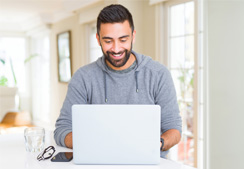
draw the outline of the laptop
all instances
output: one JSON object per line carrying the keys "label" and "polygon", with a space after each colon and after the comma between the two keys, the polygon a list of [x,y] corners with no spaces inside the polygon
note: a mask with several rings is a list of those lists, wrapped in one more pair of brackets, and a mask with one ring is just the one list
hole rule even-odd
{"label": "laptop", "polygon": [[96,105],[92,105],[73,105],[72,108],[73,156],[73,162],[76,164],[111,164],[126,165],[133,164],[137,165],[146,164],[160,164],[160,120],[161,110],[159,105]]}

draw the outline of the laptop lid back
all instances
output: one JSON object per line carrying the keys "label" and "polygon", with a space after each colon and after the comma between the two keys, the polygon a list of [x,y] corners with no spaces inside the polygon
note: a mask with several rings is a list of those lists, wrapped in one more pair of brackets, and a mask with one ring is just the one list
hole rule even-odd
{"label": "laptop lid back", "polygon": [[73,149],[73,160],[75,164],[158,164],[160,160],[160,118],[161,112],[160,106],[156,105],[72,105]]}

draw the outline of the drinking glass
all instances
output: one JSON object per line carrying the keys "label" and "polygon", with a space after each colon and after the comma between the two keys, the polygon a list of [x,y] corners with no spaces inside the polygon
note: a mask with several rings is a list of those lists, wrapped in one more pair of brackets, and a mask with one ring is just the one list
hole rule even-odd
{"label": "drinking glass", "polygon": [[30,128],[26,128],[24,132],[25,142],[26,151],[31,152],[37,152],[41,151],[44,147],[45,141],[45,129],[41,127],[28,127]]}

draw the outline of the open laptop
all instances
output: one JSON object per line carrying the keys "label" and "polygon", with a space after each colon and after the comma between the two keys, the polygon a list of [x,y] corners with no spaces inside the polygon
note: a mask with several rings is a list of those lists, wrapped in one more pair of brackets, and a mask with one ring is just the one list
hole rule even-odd
{"label": "open laptop", "polygon": [[160,120],[161,110],[159,105],[96,105],[73,105],[72,107],[73,157],[74,164],[159,164],[160,160]]}

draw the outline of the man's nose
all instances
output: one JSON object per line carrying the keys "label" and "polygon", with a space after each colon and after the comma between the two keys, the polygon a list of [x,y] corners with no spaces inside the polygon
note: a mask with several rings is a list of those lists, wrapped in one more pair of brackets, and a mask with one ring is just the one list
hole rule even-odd
{"label": "man's nose", "polygon": [[113,44],[112,51],[115,53],[119,53],[120,51],[120,44],[119,43],[115,41]]}

